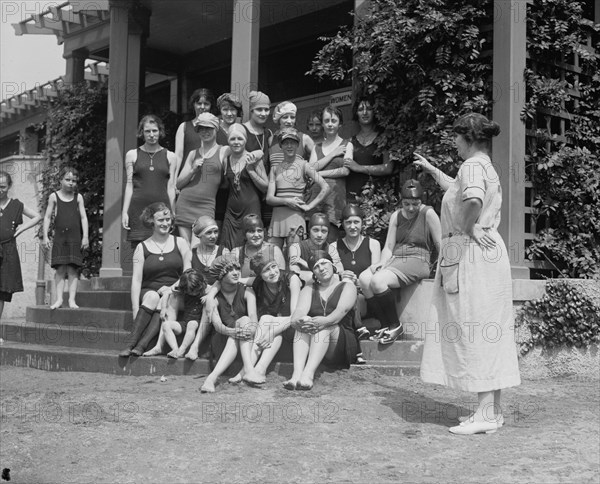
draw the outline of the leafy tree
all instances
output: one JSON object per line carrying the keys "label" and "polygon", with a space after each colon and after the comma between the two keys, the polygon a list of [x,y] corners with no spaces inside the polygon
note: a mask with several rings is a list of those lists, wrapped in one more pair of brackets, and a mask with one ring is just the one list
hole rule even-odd
{"label": "leafy tree", "polygon": [[[379,150],[386,149],[406,168],[412,162],[414,150],[434,159],[438,167],[451,175],[457,172],[459,161],[455,154],[450,128],[458,115],[471,110],[489,114],[492,106],[491,77],[491,55],[484,55],[484,50],[491,48],[489,41],[490,31],[482,28],[491,19],[491,1],[463,0],[452,2],[437,0],[410,0],[399,2],[392,0],[373,0],[369,12],[356,18],[355,27],[344,27],[333,37],[323,39],[326,43],[314,59],[311,73],[319,78],[347,82],[354,78],[361,90],[374,96],[376,113],[382,132],[378,139]],[[373,236],[380,235],[388,203],[370,192],[363,199],[363,207],[367,213],[380,213],[383,217],[376,217],[366,226],[379,229]],[[429,204],[439,204],[441,193],[430,177],[423,177],[422,182],[431,195]],[[390,186],[385,186],[383,192],[389,191]]]}

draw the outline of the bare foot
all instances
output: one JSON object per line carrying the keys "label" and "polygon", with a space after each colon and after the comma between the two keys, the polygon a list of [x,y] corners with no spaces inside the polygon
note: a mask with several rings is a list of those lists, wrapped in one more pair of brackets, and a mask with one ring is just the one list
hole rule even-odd
{"label": "bare foot", "polygon": [[155,346],[155,347],[144,353],[143,352],[143,356],[152,356],[161,355],[162,353],[162,351],[160,347]]}
{"label": "bare foot", "polygon": [[297,386],[297,381],[295,380],[291,379],[286,381],[283,383],[284,388],[288,390],[296,390]]}
{"label": "bare foot", "polygon": [[174,359],[178,359],[178,354],[177,350],[172,350],[171,352],[167,353],[167,357],[170,358]]}
{"label": "bare foot", "polygon": [[243,377],[242,379],[246,382],[253,385],[261,385],[265,383],[266,381],[266,376],[259,373],[259,372],[253,371],[255,372],[246,373]]}
{"label": "bare foot", "polygon": [[241,370],[238,374],[231,378],[229,378],[228,382],[231,384],[237,384],[241,382],[243,378],[243,373]]}
{"label": "bare foot", "polygon": [[75,301],[69,301],[69,308],[74,309],[78,309],[79,307],[76,303]]}
{"label": "bare foot", "polygon": [[189,350],[185,357],[186,358],[190,360],[194,361],[198,359],[198,355],[197,351],[193,350]]}
{"label": "bare foot", "polygon": [[63,300],[61,299],[59,300],[58,300],[53,304],[50,307],[51,311],[52,310],[59,308],[63,305]]}
{"label": "bare foot", "polygon": [[185,349],[183,350],[179,349],[176,354],[176,358],[183,358],[185,354]]}
{"label": "bare foot", "polygon": [[204,383],[200,389],[201,393],[214,393],[215,391],[215,386],[213,382],[207,378]]}
{"label": "bare foot", "polygon": [[306,377],[300,379],[297,384],[297,389],[302,390],[311,390],[313,386],[313,379],[307,378]]}

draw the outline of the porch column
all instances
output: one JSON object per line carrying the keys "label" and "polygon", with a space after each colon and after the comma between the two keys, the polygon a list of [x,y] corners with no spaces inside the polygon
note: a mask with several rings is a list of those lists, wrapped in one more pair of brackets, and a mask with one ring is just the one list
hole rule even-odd
{"label": "porch column", "polygon": [[249,108],[248,95],[250,91],[258,89],[259,46],[260,21],[260,0],[234,0],[233,17],[232,48],[231,92],[238,95],[243,105],[243,121],[248,120]]}
{"label": "porch column", "polygon": [[85,63],[88,53],[85,49],[79,49],[62,56],[66,60],[66,66],[65,83],[70,85],[84,81],[85,77],[84,68],[85,70]]}
{"label": "porch column", "polygon": [[122,198],[125,180],[124,157],[128,150],[136,147],[136,131],[138,120],[138,109],[140,86],[140,62],[143,28],[130,12],[134,2],[129,0],[110,0],[110,37],[107,124],[106,145],[105,180],[103,227],[102,262],[99,277],[114,277],[123,275],[122,258],[130,252],[122,250],[125,238],[122,233],[121,220]]}
{"label": "porch column", "polygon": [[525,237],[524,217],[525,205],[525,126],[519,117],[525,103],[525,90],[524,73],[526,57],[526,0],[494,0],[493,45],[493,81],[494,93],[493,120],[500,124],[501,134],[493,139],[492,158],[499,175],[503,194],[501,218],[499,230],[506,244],[509,254],[513,279],[529,279],[529,269],[524,265]]}

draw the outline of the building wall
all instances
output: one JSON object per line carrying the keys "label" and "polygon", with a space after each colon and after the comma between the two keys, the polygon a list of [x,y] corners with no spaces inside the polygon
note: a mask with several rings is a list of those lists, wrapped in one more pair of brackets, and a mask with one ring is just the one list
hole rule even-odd
{"label": "building wall", "polygon": [[[22,234],[17,238],[17,242],[21,263],[24,287],[24,292],[14,294],[12,302],[5,304],[2,319],[7,320],[25,317],[25,310],[27,306],[32,306],[36,304],[36,283],[38,275],[38,264],[40,260],[40,241],[37,237],[37,226]],[[8,157],[0,160],[0,169],[9,173],[14,181],[9,197],[18,199],[31,209],[37,210],[39,202],[39,186],[38,181],[45,162],[43,156],[25,156],[21,155]],[[45,264],[45,272],[49,277],[52,273],[49,264]]]}

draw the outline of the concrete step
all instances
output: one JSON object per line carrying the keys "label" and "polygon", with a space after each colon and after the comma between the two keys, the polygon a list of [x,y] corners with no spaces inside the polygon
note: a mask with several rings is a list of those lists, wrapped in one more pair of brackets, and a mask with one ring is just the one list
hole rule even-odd
{"label": "concrete step", "polygon": [[123,276],[121,277],[105,277],[103,278],[95,277],[91,279],[90,278],[91,288],[95,290],[120,291],[130,291],[131,285],[131,276]]}
{"label": "concrete step", "polygon": [[28,322],[44,324],[75,325],[108,329],[119,328],[126,330],[130,330],[132,325],[132,310],[115,310],[109,309],[87,308],[72,309],[68,308],[61,308],[53,310],[48,306],[32,306],[26,308],[26,319]]}
{"label": "concrete step", "polygon": [[24,322],[8,322],[0,324],[0,337],[6,341],[53,346],[61,346],[77,348],[84,348],[110,350],[117,352],[125,346],[125,338],[128,332],[121,329],[116,323],[113,328],[105,327],[99,327],[93,323],[88,325],[53,323],[36,323]]}
{"label": "concrete step", "polygon": [[[4,365],[33,368],[49,371],[71,371],[94,372],[128,376],[189,375],[198,377],[207,375],[215,363],[205,358],[200,358],[194,362],[184,359],[173,360],[164,356],[152,357],[141,357],[121,358],[116,356],[114,352],[93,349],[38,345],[32,344],[2,341],[0,345],[0,365]],[[418,375],[419,365],[413,362],[399,362],[393,363],[358,365],[352,365],[349,371],[358,372],[374,370],[383,374],[395,376],[408,375]],[[269,371],[288,378],[292,372],[292,364],[288,362],[275,362],[270,366]],[[230,367],[225,376],[233,375],[239,371],[241,365],[238,360]],[[221,377],[221,383],[225,382]]]}
{"label": "concrete step", "polygon": [[[131,311],[131,296],[129,290],[125,291],[107,290],[78,290],[76,298],[77,305],[83,308],[98,308],[118,310],[127,310]],[[68,291],[63,294],[64,308],[68,308]]]}
{"label": "concrete step", "polygon": [[[59,322],[41,323],[25,321],[0,323],[0,338],[7,341],[52,346],[60,346],[76,348],[85,348],[118,352],[123,348],[128,331],[122,329],[119,323],[115,322],[101,326],[95,323],[84,324]],[[398,340],[392,345],[382,345],[374,341],[361,341],[361,349],[364,357],[369,364],[408,362],[419,364],[422,356],[422,341],[408,341]],[[278,361],[293,362],[292,348],[292,338],[286,336],[276,359]],[[208,355],[208,339],[201,346],[201,354]],[[181,342],[183,334],[177,339]]]}
{"label": "concrete step", "polygon": [[419,365],[422,357],[423,341],[419,340],[398,340],[392,344],[382,345],[375,341],[370,341],[361,341],[361,348],[363,356],[368,363],[379,364],[386,362],[393,364],[400,362],[411,362]]}

